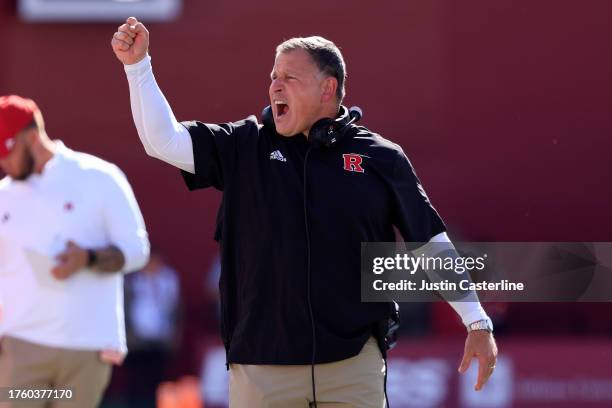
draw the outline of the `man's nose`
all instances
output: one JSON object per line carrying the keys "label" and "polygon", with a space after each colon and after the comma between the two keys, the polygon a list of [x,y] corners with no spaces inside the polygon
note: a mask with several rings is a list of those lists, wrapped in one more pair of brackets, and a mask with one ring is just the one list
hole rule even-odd
{"label": "man's nose", "polygon": [[275,93],[282,92],[283,86],[282,81],[281,81],[277,79],[273,80],[270,87],[273,93]]}

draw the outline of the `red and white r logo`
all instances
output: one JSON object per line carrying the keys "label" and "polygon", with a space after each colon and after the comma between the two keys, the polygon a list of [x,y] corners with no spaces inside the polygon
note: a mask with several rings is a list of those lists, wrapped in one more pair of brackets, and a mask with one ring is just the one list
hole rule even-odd
{"label": "red and white r logo", "polygon": [[354,172],[358,172],[363,173],[365,172],[362,166],[361,166],[363,159],[361,155],[353,153],[348,154],[343,154],[344,170]]}

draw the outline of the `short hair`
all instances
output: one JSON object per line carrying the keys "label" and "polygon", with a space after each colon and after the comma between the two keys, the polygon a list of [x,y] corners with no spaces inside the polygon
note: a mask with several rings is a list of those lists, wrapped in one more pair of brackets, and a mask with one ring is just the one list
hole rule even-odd
{"label": "short hair", "polygon": [[336,79],[338,83],[336,94],[339,103],[341,103],[345,95],[346,67],[343,57],[338,47],[331,41],[319,36],[312,36],[308,37],[298,37],[287,40],[276,47],[276,55],[292,51],[298,49],[303,49],[308,52],[320,71]]}
{"label": "short hair", "polygon": [[29,123],[20,130],[19,130],[15,136],[17,136],[24,137],[21,135],[25,135],[26,132],[30,130],[35,129],[40,131],[41,128],[38,123],[36,118],[33,118]]}
{"label": "short hair", "polygon": [[34,112],[34,116],[32,120],[18,132],[16,136],[24,135],[28,131],[34,129],[38,131],[40,135],[44,137],[45,133],[45,126],[43,117],[41,112],[38,110]]}

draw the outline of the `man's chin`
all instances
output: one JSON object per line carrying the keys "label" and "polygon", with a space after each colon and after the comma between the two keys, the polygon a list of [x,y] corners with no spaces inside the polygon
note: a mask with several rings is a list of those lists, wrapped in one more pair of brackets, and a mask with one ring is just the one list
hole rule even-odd
{"label": "man's chin", "polygon": [[276,127],[276,133],[282,136],[287,137],[292,137],[301,134],[305,135],[307,134],[307,130],[301,130],[294,128],[282,127],[278,126],[280,127]]}
{"label": "man's chin", "polygon": [[22,173],[10,176],[13,180],[20,181],[24,181],[28,179],[31,176],[32,172],[22,172]]}
{"label": "man's chin", "polygon": [[293,135],[293,133],[291,133],[291,130],[287,129],[280,128],[276,128],[276,132],[280,135],[286,137],[294,136]]}
{"label": "man's chin", "polygon": [[10,176],[13,180],[20,181],[24,181],[26,180],[33,174],[34,170],[34,163],[32,162],[30,163],[28,163],[28,164],[25,169],[24,168],[21,172]]}

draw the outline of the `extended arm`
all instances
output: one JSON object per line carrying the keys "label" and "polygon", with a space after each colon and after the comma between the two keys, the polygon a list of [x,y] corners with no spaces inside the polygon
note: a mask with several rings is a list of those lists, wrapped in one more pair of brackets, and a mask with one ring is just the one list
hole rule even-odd
{"label": "extended arm", "polygon": [[[468,329],[468,335],[466,339],[463,356],[458,371],[461,373],[465,373],[469,367],[473,358],[478,359],[478,374],[475,389],[477,391],[481,390],[492,374],[495,367],[498,352],[496,343],[491,332],[484,330],[472,330]],[[485,320],[490,321],[486,313],[479,302],[478,297],[475,291],[469,291],[460,295],[461,301],[446,299],[449,304],[460,316],[463,322],[467,326],[481,320]],[[460,257],[445,231],[433,237],[425,247],[429,247],[430,255],[434,256],[442,251],[446,254],[452,253],[454,257]],[[430,280],[435,281],[440,280],[441,276],[436,276],[435,271],[428,271],[427,274]],[[469,279],[469,274],[463,277]]]}
{"label": "extended arm", "polygon": [[189,133],[176,119],[167,101],[156,82],[152,71],[151,60],[147,53],[149,42],[149,34],[146,28],[133,17],[130,17],[115,33],[111,42],[113,50],[120,61],[124,63],[129,85],[132,114],[139,137],[148,155],[157,158],[183,170],[194,173],[193,147]]}
{"label": "extended arm", "polygon": [[[463,294],[460,301],[446,299],[448,303],[462,319],[463,324],[467,326],[470,324],[480,320],[488,319],[487,315],[480,303],[477,295],[475,291],[470,291],[464,294]],[[450,250],[457,258],[459,255],[456,251],[446,232],[442,232],[433,237],[429,242],[433,244],[433,248],[435,248],[435,252],[439,252],[443,250]],[[435,276],[429,275],[430,280],[435,281],[441,277]],[[436,255],[434,252],[432,255]],[[469,275],[464,277],[469,277]]]}

